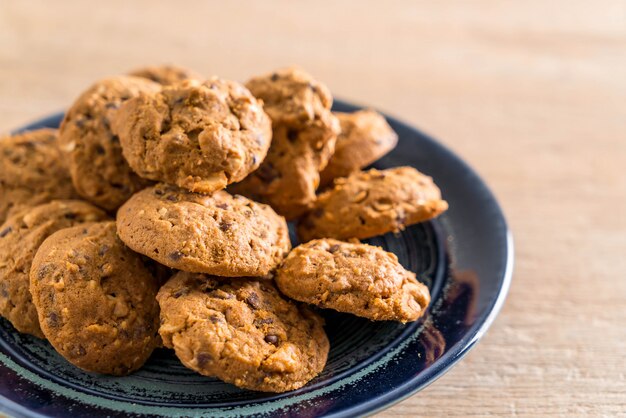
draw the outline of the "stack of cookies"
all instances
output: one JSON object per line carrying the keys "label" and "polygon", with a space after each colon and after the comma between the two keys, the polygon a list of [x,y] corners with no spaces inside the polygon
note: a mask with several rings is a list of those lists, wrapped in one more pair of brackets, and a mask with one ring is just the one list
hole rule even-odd
{"label": "stack of cookies", "polygon": [[[403,268],[394,254],[358,241],[431,219],[448,209],[432,179],[410,167],[360,171],[395,147],[398,138],[382,116],[370,109],[349,114],[331,112],[332,97],[327,87],[300,69],[288,68],[250,79],[245,85],[215,77],[205,79],[185,68],[168,66],[147,68],[98,81],[78,97],[65,116],[59,130],[43,129],[3,138],[0,145],[0,313],[19,331],[46,339],[68,361],[86,371],[123,376],[141,368],[156,347],[168,347],[190,369],[251,390],[282,392],[302,387],[324,369],[330,346],[318,308],[332,309],[373,320],[416,321],[431,301],[428,288],[416,280],[415,274]],[[286,221],[294,221],[301,244],[292,249]]]}

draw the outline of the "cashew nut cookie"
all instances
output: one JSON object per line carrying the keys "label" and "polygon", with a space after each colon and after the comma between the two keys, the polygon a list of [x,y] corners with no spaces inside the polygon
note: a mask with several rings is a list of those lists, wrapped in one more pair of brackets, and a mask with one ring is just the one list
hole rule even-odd
{"label": "cashew nut cookie", "polygon": [[302,243],[317,238],[327,238],[344,239],[353,238],[364,239],[390,232],[398,232],[407,226],[437,217],[448,208],[447,202],[442,200],[440,191],[431,178],[410,167],[397,167],[379,171],[375,169],[354,173],[348,177],[336,179],[333,188],[319,195],[311,211],[300,220],[298,227],[298,235]]}
{"label": "cashew nut cookie", "polygon": [[115,375],[126,375],[142,366],[161,341],[158,335],[159,309],[156,297],[158,291],[157,282],[143,264],[140,256],[131,251],[117,238],[115,224],[111,221],[79,225],[58,231],[45,240],[35,255],[30,274],[30,288],[43,334],[60,354],[72,364],[87,371]]}
{"label": "cashew nut cookie", "polygon": [[239,195],[233,196],[224,191],[218,191],[211,195],[198,194],[166,184],[158,184],[136,194],[119,209],[117,216],[118,235],[130,248],[169,267],[185,271],[232,277],[251,276],[265,276],[275,269],[291,248],[286,221],[267,205],[259,204]]}
{"label": "cashew nut cookie", "polygon": [[82,223],[100,221],[107,219],[107,215],[101,210],[88,203],[76,200],[55,200],[48,203],[30,208],[26,208],[9,217],[0,228],[0,315],[9,320],[18,331],[31,334],[41,338],[45,338],[40,328],[37,313],[29,289],[29,275],[33,258],[41,243],[49,236],[56,231]]}
{"label": "cashew nut cookie", "polygon": [[273,141],[267,156],[259,168],[241,182],[232,186],[232,191],[269,204],[280,214],[291,220],[301,215],[311,206],[315,199],[320,180],[319,174],[326,166],[335,148],[335,144],[339,130],[339,123],[336,117],[331,113],[332,97],[327,87],[317,81],[304,71],[293,68],[287,68],[273,73],[251,79],[246,85],[255,96],[263,101],[265,109],[272,119],[273,131]]}
{"label": "cashew nut cookie", "polygon": [[141,92],[160,90],[160,85],[144,78],[125,76],[118,76],[98,81],[82,94],[67,112],[60,128],[60,137],[61,147],[68,157],[70,171],[75,188],[83,198],[109,211],[115,210],[135,192],[147,186],[150,183],[136,175],[124,159],[118,136],[111,131],[111,127],[123,102],[137,95]]}
{"label": "cashew nut cookie", "polygon": [[54,199],[70,199],[78,197],[72,184],[68,170],[63,160],[58,141],[58,131],[53,129],[40,129],[0,138],[0,223],[4,222],[9,215],[25,207],[44,203]]}
{"label": "cashew nut cookie", "polygon": [[204,275],[179,272],[161,288],[157,297],[161,308],[161,325],[159,330],[165,346],[174,349],[176,354],[185,366],[207,376],[213,376],[242,388],[270,392],[283,392],[300,388],[320,373],[326,364],[330,344],[323,328],[323,319],[305,306],[297,304],[281,296],[269,280],[227,279]]}
{"label": "cashew nut cookie", "polygon": [[170,86],[165,86],[161,91],[142,94],[126,102],[120,110],[115,129],[119,134],[125,157],[133,169],[144,178],[171,183],[195,192],[208,193],[225,188],[229,184],[241,180],[258,167],[266,155],[272,139],[271,121],[263,109],[262,103],[256,100],[244,86],[238,83],[213,77],[206,81],[190,80]]}
{"label": "cashew nut cookie", "polygon": [[340,123],[341,132],[337,139],[335,151],[328,164],[321,174],[321,185],[329,184],[334,178],[344,177],[371,164],[396,147],[398,136],[382,115],[372,110],[363,110],[352,113],[334,112]]}
{"label": "cashew nut cookie", "polygon": [[332,239],[312,240],[293,249],[277,271],[275,278],[277,286],[283,294],[293,299],[318,306],[352,314],[373,320],[393,320],[402,322],[415,321],[423,314],[430,301],[430,294],[428,288],[417,280],[415,274],[403,268],[395,254],[385,251],[381,248],[365,244],[344,242]]}
{"label": "cashew nut cookie", "polygon": [[188,79],[196,79],[200,80],[204,78],[198,73],[188,68],[172,65],[160,65],[156,66],[149,66],[137,69],[129,73],[129,75],[137,77],[145,78],[162,85],[172,85]]}

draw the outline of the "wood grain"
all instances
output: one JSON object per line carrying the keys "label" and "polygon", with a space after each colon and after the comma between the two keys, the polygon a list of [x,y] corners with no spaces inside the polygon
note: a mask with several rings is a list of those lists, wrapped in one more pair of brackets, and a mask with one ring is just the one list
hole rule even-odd
{"label": "wood grain", "polygon": [[190,1],[166,2],[116,0],[103,2],[0,1],[0,131],[7,131],[29,120],[64,108],[92,80],[149,63],[171,62],[236,79],[295,62],[329,84],[336,96],[376,106],[424,129],[458,152],[483,175],[501,201],[515,234],[517,259],[512,288],[503,311],[486,337],[459,365],[427,389],[384,412],[379,416],[624,416],[626,409],[626,56],[626,1],[577,1],[390,1],[297,2],[283,1],[245,2]]}

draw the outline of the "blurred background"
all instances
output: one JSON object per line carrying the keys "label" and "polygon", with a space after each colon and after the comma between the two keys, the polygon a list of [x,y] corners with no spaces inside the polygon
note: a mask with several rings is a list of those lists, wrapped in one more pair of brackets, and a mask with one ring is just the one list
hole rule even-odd
{"label": "blurred background", "polygon": [[63,2],[1,0],[0,5],[0,132],[4,133],[38,117],[64,109],[84,89],[99,78],[149,64],[173,63],[190,67],[204,74],[239,80],[283,66],[297,64],[327,84],[336,97],[377,108],[398,117],[433,135],[467,160],[493,188],[509,218],[516,242],[516,266],[509,300],[487,336],[464,361],[433,385],[379,416],[573,416],[580,415],[615,416],[626,411],[626,256],[626,0],[439,1],[247,2],[190,1],[162,2],[149,1]]}

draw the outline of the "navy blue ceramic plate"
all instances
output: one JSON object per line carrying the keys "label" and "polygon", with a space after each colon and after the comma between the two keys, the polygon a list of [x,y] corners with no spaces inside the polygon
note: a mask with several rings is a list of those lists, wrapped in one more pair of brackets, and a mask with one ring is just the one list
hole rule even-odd
{"label": "navy blue ceramic plate", "polygon": [[[413,226],[398,235],[388,234],[368,241],[395,253],[404,266],[417,273],[419,279],[430,287],[433,302],[423,320],[405,325],[391,322],[373,322],[329,311],[324,312],[331,348],[328,364],[322,374],[301,390],[282,394],[266,394],[243,390],[197,374],[184,368],[168,350],[158,350],[141,370],[128,377],[119,378],[89,374],[72,367],[45,342],[16,332],[6,321],[0,319],[0,410],[15,416],[209,416],[224,417],[250,415],[284,417],[308,417],[321,416],[344,417],[370,414],[392,405],[430,384],[461,359],[486,331],[503,304],[511,278],[513,255],[512,241],[502,213],[492,194],[473,170],[447,149],[410,126],[389,118],[400,139],[396,149],[374,165],[378,168],[411,165],[435,178],[451,208],[436,221]],[[61,116],[57,114],[29,125],[23,129],[58,126]],[[335,110],[352,111],[358,107],[337,101]]]}

